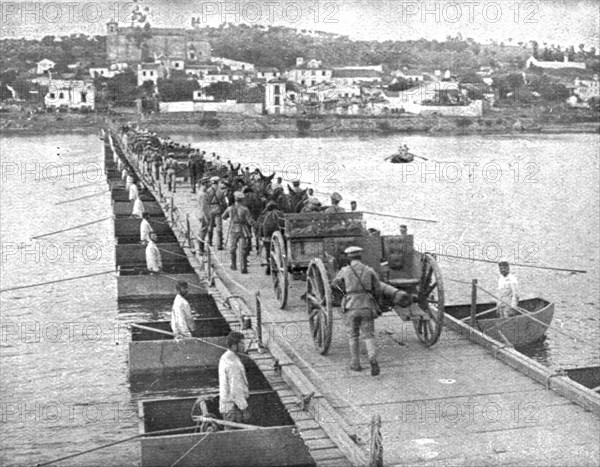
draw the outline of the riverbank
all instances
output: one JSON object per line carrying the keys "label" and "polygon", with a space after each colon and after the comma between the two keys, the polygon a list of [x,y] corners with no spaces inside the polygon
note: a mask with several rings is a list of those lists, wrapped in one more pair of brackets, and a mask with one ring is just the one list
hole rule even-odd
{"label": "riverbank", "polygon": [[[117,124],[134,121],[151,130],[163,134],[185,132],[208,135],[250,134],[257,135],[312,135],[319,136],[364,133],[372,134],[415,133],[435,135],[508,134],[539,133],[600,133],[600,121],[591,114],[578,112],[540,115],[522,110],[494,109],[489,115],[479,118],[433,116],[419,116],[404,114],[385,116],[346,116],[330,115],[297,117],[285,116],[247,116],[232,114],[177,113],[155,114],[140,117],[132,113],[118,113],[110,116]],[[21,135],[47,133],[84,133],[96,131],[105,121],[107,114],[87,114],[71,113],[30,115],[19,112],[0,113],[0,131],[4,134],[16,134]]]}

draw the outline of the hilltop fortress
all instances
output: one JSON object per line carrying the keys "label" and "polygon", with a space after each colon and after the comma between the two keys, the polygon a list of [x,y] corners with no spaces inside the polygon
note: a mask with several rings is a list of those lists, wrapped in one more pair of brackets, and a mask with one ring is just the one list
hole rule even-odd
{"label": "hilltop fortress", "polygon": [[209,60],[211,56],[211,48],[209,42],[205,40],[201,31],[193,29],[173,28],[159,28],[121,27],[115,22],[108,22],[107,27],[107,58],[109,62],[124,63],[142,62],[148,59],[153,59],[161,55],[172,60],[182,60],[186,62],[199,62]]}

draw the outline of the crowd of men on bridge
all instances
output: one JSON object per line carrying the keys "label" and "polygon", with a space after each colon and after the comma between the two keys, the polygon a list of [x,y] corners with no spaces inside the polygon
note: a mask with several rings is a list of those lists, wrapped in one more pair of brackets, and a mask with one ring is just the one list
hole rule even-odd
{"label": "crowd of men on bridge", "polygon": [[[243,171],[240,164],[234,166],[230,161],[224,162],[214,151],[209,157],[205,151],[174,142],[169,138],[161,138],[154,132],[122,126],[123,140],[137,156],[143,171],[155,182],[161,182],[171,193],[177,190],[177,176],[189,179],[192,194],[197,193],[197,212],[201,227],[199,234],[201,251],[205,250],[205,244],[212,247],[215,234],[217,250],[224,250],[224,241],[230,245],[231,269],[237,269],[238,249],[242,259],[241,273],[247,274],[247,260],[251,247],[252,232],[256,240],[257,252],[261,238],[265,248],[265,255],[269,254],[271,234],[283,228],[283,213],[315,212],[332,213],[346,212],[340,205],[342,196],[337,191],[330,195],[331,202],[330,206],[323,206],[311,188],[302,188],[299,179],[292,182],[286,193],[282,177],[275,178],[275,173],[265,177],[258,168],[252,172],[247,166]],[[133,172],[128,175],[130,193],[134,191],[130,199],[139,204],[133,215],[141,216],[142,207],[137,192],[142,187]],[[223,219],[230,219],[228,234],[223,236]],[[351,201],[351,210],[356,212],[357,202]],[[270,274],[269,265],[265,273]]]}

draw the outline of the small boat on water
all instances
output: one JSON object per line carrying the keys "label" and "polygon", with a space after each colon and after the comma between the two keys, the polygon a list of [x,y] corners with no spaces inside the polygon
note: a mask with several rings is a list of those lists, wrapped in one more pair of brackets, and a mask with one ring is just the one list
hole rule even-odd
{"label": "small boat on water", "polygon": [[[554,304],[541,298],[531,298],[519,302],[519,308],[528,313],[506,318],[497,317],[496,302],[476,304],[476,318],[475,328],[491,338],[503,343],[507,342],[516,347],[520,347],[534,343],[544,338],[547,329],[552,321],[554,313]],[[471,304],[445,306],[445,313],[470,325]]]}
{"label": "small boat on water", "polygon": [[397,153],[392,155],[387,158],[391,163],[408,163],[413,162],[416,156],[409,152],[405,152],[407,153]]}

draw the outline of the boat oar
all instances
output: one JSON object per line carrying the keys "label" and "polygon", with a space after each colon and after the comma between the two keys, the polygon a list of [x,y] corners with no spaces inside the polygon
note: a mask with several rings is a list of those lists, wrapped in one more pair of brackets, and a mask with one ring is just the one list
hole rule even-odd
{"label": "boat oar", "polygon": [[422,159],[426,161],[429,161],[429,159],[422,156],[417,155],[413,154],[412,153],[413,157],[414,157]]}
{"label": "boat oar", "polygon": [[439,222],[437,220],[418,218],[408,217],[389,214],[370,211],[363,210],[359,212],[362,212],[368,214],[377,215],[377,216],[394,218],[401,219],[405,219],[419,221],[431,223],[435,223]]}
{"label": "boat oar", "polygon": [[32,284],[27,285],[23,286],[0,289],[0,293],[16,290],[35,287],[74,280],[96,276],[113,273],[116,272],[113,270],[96,273],[61,279]]}
{"label": "boat oar", "polygon": [[[493,312],[497,311],[497,307],[495,307],[493,308],[476,314],[476,317],[478,317],[486,315]],[[461,319],[460,321],[464,321],[463,322],[471,319],[471,316],[467,316],[467,317]]]}
{"label": "boat oar", "polygon": [[218,424],[235,428],[245,429],[252,430],[262,430],[267,429],[264,427],[234,422],[217,419],[210,417],[199,415],[197,416],[192,416],[192,420],[196,422],[206,422]]}
{"label": "boat oar", "polygon": [[[146,326],[135,323],[131,323],[130,326],[138,328],[144,330],[166,335],[173,337],[177,337],[174,333],[167,331]],[[220,345],[209,342],[197,337],[190,337],[186,339],[192,339],[197,340],[201,342],[226,351],[228,348]],[[249,354],[241,352],[238,352],[239,355],[249,356]]]}
{"label": "boat oar", "polygon": [[[524,264],[514,263],[510,266],[518,267],[522,267],[538,269],[560,271],[564,272],[581,273],[587,273],[586,270],[571,269],[565,268],[560,268],[545,266],[539,266]],[[498,263],[498,261],[469,257],[447,254],[440,253],[434,252],[438,256],[447,257],[472,261],[489,263],[496,264]]]}
{"label": "boat oar", "polygon": [[114,219],[113,215],[108,217],[104,218],[98,220],[83,224],[72,227],[65,229],[48,233],[41,235],[31,237],[31,240],[33,240],[48,236],[55,234],[77,229],[83,227],[98,223],[109,219]]}
{"label": "boat oar", "polygon": [[55,205],[59,205],[68,203],[76,201],[93,197],[105,194],[106,193],[110,192],[110,190],[106,190],[108,191],[104,191],[81,197],[63,201],[56,203],[55,204]]}

